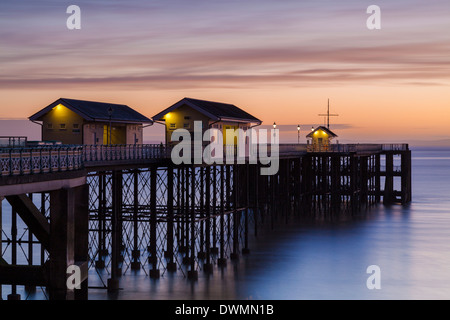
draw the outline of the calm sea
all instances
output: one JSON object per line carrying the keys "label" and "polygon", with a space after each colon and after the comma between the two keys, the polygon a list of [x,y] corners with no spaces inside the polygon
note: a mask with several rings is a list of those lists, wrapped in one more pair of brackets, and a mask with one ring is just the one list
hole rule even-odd
{"label": "calm sea", "polygon": [[[90,299],[267,299],[271,300],[300,299],[450,299],[450,151],[413,150],[413,202],[406,206],[395,205],[388,207],[381,205],[370,211],[365,217],[350,221],[317,225],[293,224],[286,226],[277,226],[273,233],[257,239],[251,246],[251,254],[240,259],[237,263],[229,263],[225,269],[214,269],[214,275],[207,277],[200,270],[198,282],[190,282],[179,272],[175,274],[165,274],[160,280],[151,280],[143,271],[129,272],[121,278],[119,293],[112,295],[101,289],[90,289]],[[381,289],[369,290],[366,284],[368,277],[367,266],[379,265]],[[95,271],[90,272],[90,286],[103,285]],[[38,290],[28,298],[42,298],[43,293]],[[3,286],[3,297],[7,292],[9,286]],[[105,280],[108,274],[101,274]]]}

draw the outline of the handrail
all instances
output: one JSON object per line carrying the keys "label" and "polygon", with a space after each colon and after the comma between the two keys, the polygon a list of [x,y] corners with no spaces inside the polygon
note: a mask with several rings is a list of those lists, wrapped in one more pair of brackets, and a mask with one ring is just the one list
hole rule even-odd
{"label": "handrail", "polygon": [[[161,144],[148,144],[140,145],[133,145],[47,145],[31,147],[9,148],[0,148],[0,177],[31,174],[69,171],[81,169],[90,164],[109,162],[118,162],[170,158],[171,148]],[[326,146],[298,144],[280,144],[277,149],[280,156],[300,155],[309,152],[370,152],[393,151],[408,151],[408,144],[333,144]],[[265,151],[265,155],[272,154],[271,145],[263,145],[264,149],[259,150],[257,145],[252,145],[246,149],[244,157],[259,155],[259,151]],[[241,158],[243,154],[238,154],[236,145],[226,145],[222,156],[234,155]]]}
{"label": "handrail", "polygon": [[167,147],[161,144],[146,144],[142,145],[137,144],[133,145],[83,145],[83,159],[86,163],[90,162],[132,160],[147,160],[152,159],[165,158],[169,156]]}
{"label": "handrail", "polygon": [[408,144],[341,144],[319,145],[315,145],[311,144],[307,146],[307,151],[310,152],[345,152],[343,153],[352,152],[360,153],[367,152],[393,151],[405,151],[409,150]]}
{"label": "handrail", "polygon": [[0,148],[0,176],[5,176],[28,175],[41,173],[60,172],[77,170],[83,168],[82,153],[82,146],[77,146],[73,147],[67,146],[62,147],[41,147],[37,148],[33,147],[17,148]]}
{"label": "handrail", "polygon": [[60,172],[78,170],[84,168],[87,164],[92,163],[114,161],[121,161],[144,160],[164,158],[170,156],[166,147],[160,144],[145,145],[68,145],[50,146],[46,145],[33,147],[13,148],[0,148],[0,177],[7,176],[28,175],[40,173]]}
{"label": "handrail", "polygon": [[25,147],[27,143],[27,137],[25,136],[0,136],[0,147]]}

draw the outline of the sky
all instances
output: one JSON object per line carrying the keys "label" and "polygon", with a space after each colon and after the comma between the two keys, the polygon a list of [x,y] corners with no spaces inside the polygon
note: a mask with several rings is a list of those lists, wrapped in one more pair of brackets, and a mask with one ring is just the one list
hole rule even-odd
{"label": "sky", "polygon": [[[340,115],[331,119],[331,128],[342,142],[397,142],[450,140],[450,0],[417,1],[355,0],[328,1],[272,0],[188,0],[117,1],[113,0],[63,1],[1,0],[0,5],[0,136],[23,130],[24,134],[36,135],[36,125],[22,120],[61,97],[126,104],[149,117],[185,97],[217,101],[235,104],[262,120],[266,126],[276,122],[282,130],[281,142],[297,141],[297,125],[301,126],[302,140],[312,126],[324,125],[324,117],[318,115],[326,112],[328,98],[332,112]],[[81,10],[81,30],[69,30],[65,24],[71,14],[65,13],[68,5],[78,5]],[[369,5],[378,5],[381,10],[381,30],[368,30],[366,22],[371,15],[366,12]],[[152,140],[163,132],[160,125],[146,129],[148,139]]]}

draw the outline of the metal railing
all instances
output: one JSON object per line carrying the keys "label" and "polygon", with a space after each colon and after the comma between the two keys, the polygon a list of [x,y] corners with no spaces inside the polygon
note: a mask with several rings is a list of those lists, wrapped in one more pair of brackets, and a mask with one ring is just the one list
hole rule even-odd
{"label": "metal railing", "polygon": [[408,144],[341,144],[319,145],[314,145],[310,144],[312,145],[307,145],[307,152],[341,152],[345,153],[350,152],[362,153],[367,152],[396,151],[408,151]]}
{"label": "metal railing", "polygon": [[40,146],[25,148],[0,148],[0,176],[12,176],[42,173],[61,172],[82,169],[87,165],[102,162],[127,161],[157,159],[170,157],[169,149],[162,145],[85,145],[69,146],[65,145],[59,146]]}
{"label": "metal railing", "polygon": [[83,159],[86,163],[91,162],[117,161],[124,160],[143,160],[156,159],[170,157],[169,149],[165,145],[159,144],[149,144],[141,145],[135,144],[137,145],[83,145]]}
{"label": "metal railing", "polygon": [[407,144],[382,144],[382,150],[385,151],[405,151],[409,150],[409,145]]}
{"label": "metal railing", "polygon": [[[137,161],[170,158],[172,148],[161,144],[146,144],[144,145],[110,145],[44,146],[17,148],[0,148],[0,177],[44,173],[69,171],[81,169],[88,165],[94,166],[98,163],[121,161]],[[326,146],[320,146],[300,144],[279,144],[278,149],[279,156],[299,155],[309,152],[362,152],[403,151],[408,150],[408,144],[334,144]],[[264,155],[273,155],[271,145],[264,145],[264,149],[258,149],[263,146],[255,145],[246,148],[244,153],[238,153],[237,146],[233,145],[225,145],[223,155],[224,159],[231,155],[238,157],[261,156],[260,152],[264,150]]]}
{"label": "metal railing", "polygon": [[21,136],[0,136],[0,147],[7,147],[11,148],[20,147],[25,147],[27,143],[27,137]]}
{"label": "metal railing", "polygon": [[82,154],[83,154],[81,145],[74,147],[50,147],[28,148],[0,148],[0,176],[10,176],[67,171],[77,170],[83,168]]}

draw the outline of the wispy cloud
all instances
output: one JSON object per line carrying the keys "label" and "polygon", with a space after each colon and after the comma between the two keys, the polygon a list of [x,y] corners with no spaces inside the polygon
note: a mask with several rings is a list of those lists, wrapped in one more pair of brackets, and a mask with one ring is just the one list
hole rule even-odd
{"label": "wispy cloud", "polygon": [[65,9],[69,2],[46,0],[37,5],[31,1],[6,1],[1,4],[0,37],[2,43],[0,85],[4,88],[71,86],[85,87],[102,86],[141,87],[164,89],[177,88],[253,87],[267,84],[287,86],[348,85],[354,83],[384,83],[440,85],[450,83],[449,35],[438,28],[450,28],[450,24],[442,9],[450,7],[447,1],[412,2],[400,1],[393,3],[381,0],[384,27],[378,34],[369,32],[365,27],[365,9],[369,3],[365,4],[360,1],[345,0],[336,5],[331,1],[317,1],[311,2],[289,1],[182,1],[177,0],[144,2],[136,1],[81,1],[83,28],[79,31],[68,31],[65,27]]}

